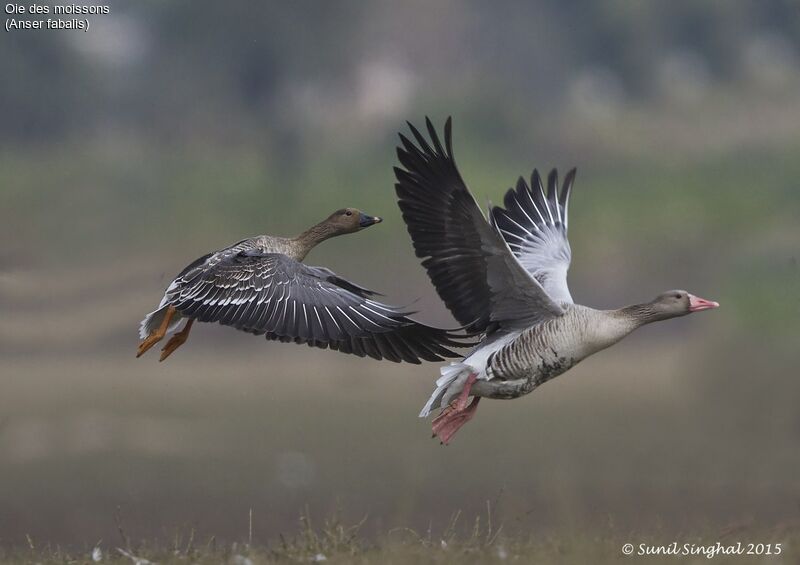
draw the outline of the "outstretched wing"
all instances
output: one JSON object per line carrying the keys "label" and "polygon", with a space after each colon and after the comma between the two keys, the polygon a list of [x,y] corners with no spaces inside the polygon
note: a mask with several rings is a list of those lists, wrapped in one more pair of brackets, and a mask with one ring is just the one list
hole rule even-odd
{"label": "outstretched wing", "polygon": [[432,147],[415,127],[409,123],[416,145],[401,134],[402,147],[398,147],[398,157],[403,168],[395,167],[396,187],[400,208],[413,241],[417,256],[424,259],[422,263],[442,299],[458,321],[473,332],[485,331],[493,322],[505,328],[522,328],[562,314],[564,310],[549,297],[542,287],[519,263],[497,231],[490,226],[462,179],[455,162],[452,149],[451,120],[446,120],[444,148],[430,120],[425,119]]}
{"label": "outstretched wing", "polygon": [[546,194],[538,170],[533,170],[530,187],[521,176],[515,188],[509,189],[504,198],[504,207],[493,207],[490,211],[490,221],[499,231],[522,266],[538,281],[553,300],[560,303],[573,303],[566,280],[571,258],[571,251],[567,235],[568,219],[568,206],[576,171],[573,167],[567,174],[559,195],[558,188],[558,175],[555,169],[549,173]]}
{"label": "outstretched wing", "polygon": [[227,249],[213,258],[184,271],[168,290],[164,299],[184,316],[206,322],[218,322],[247,332],[266,335],[268,339],[301,343],[379,359],[417,363],[421,360],[438,361],[448,357],[458,357],[447,347],[460,345],[447,330],[427,326],[409,318],[408,313],[373,300],[375,293],[341,278],[328,269],[307,266],[282,254],[261,252],[257,249]]}

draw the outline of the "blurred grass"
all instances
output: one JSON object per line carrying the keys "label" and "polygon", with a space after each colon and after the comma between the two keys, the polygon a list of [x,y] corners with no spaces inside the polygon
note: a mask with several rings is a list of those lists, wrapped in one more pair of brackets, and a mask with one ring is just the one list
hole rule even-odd
{"label": "blurred grass", "polygon": [[[783,563],[793,562],[800,558],[797,528],[791,524],[783,524],[773,529],[760,529],[749,525],[738,524],[718,531],[683,533],[674,536],[660,532],[643,534],[635,531],[621,531],[612,525],[601,531],[551,534],[506,534],[502,524],[492,523],[491,508],[487,506],[487,514],[475,516],[471,523],[455,512],[445,527],[418,532],[409,528],[396,528],[383,533],[376,539],[365,539],[360,531],[366,519],[352,525],[344,523],[335,514],[316,525],[307,514],[301,516],[297,533],[280,535],[266,544],[253,543],[252,513],[249,532],[242,542],[223,542],[214,537],[198,538],[193,530],[177,532],[170,541],[132,541],[119,521],[119,544],[101,541],[80,550],[67,550],[57,547],[37,547],[35,540],[29,536],[27,549],[0,550],[0,558],[5,563],[65,563],[99,561],[106,563],[133,563],[140,565],[151,563],[230,563],[234,565],[255,565],[261,563],[291,563],[325,562],[336,564],[413,563],[417,564],[549,563],[560,564],[617,563],[621,560],[646,558],[649,563],[696,563],[711,559],[716,563],[739,563],[744,559],[761,559]],[[631,545],[633,555],[622,552],[626,543]]]}

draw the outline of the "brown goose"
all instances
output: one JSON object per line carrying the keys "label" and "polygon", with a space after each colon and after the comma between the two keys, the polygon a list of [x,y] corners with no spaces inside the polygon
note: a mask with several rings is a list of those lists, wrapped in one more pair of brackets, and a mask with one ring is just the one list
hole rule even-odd
{"label": "brown goose", "polygon": [[419,416],[427,417],[433,409],[444,408],[433,421],[433,433],[446,445],[461,426],[472,418],[481,398],[512,399],[529,393],[538,386],[563,373],[583,359],[615,343],[642,325],[720,306],[682,290],[667,291],[649,302],[614,310],[598,310],[573,303],[566,281],[571,255],[567,234],[569,200],[576,170],[569,171],[560,192],[555,169],[548,176],[546,193],[539,173],[534,170],[529,186],[522,177],[505,195],[504,207],[490,207],[488,222],[460,176],[453,156],[450,119],[446,120],[444,148],[430,120],[426,120],[430,143],[409,123],[416,145],[401,134],[398,156],[403,168],[395,168],[398,201],[418,256],[441,297],[456,319],[470,331],[482,334],[482,342],[461,361],[443,367],[435,390]]}
{"label": "brown goose", "polygon": [[140,326],[141,343],[138,348],[137,358],[179,326],[181,319],[187,319],[184,328],[173,335],[162,350],[161,362],[186,341],[194,321],[215,322],[274,340],[296,343],[397,362],[403,361],[419,364],[421,360],[438,361],[459,355],[449,350],[449,346],[459,346],[449,331],[425,325],[409,318],[410,312],[372,300],[376,293],[345,280],[326,268],[303,265],[302,261],[311,249],[330,237],[359,231],[382,221],[352,208],[344,208],[294,238],[263,235],[245,239],[223,249],[203,256],[188,265],[169,285],[157,309],[146,316]]}

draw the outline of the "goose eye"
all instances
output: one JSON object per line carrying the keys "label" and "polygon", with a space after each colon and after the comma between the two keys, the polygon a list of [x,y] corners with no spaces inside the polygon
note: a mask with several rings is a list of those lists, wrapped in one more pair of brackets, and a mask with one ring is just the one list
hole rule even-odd
{"label": "goose eye", "polygon": [[346,211],[345,214],[347,216],[352,216],[352,212],[350,211]]}
{"label": "goose eye", "polygon": [[681,298],[681,294],[679,293],[678,293],[673,296],[677,299],[680,299]]}

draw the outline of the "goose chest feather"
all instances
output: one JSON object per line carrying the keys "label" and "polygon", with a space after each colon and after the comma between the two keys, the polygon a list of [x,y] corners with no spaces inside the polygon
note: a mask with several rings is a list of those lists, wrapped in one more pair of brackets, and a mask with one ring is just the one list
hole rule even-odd
{"label": "goose chest feather", "polygon": [[[565,372],[587,357],[616,343],[638,326],[633,319],[618,315],[613,311],[604,311],[573,304],[564,304],[564,314],[498,340],[499,347],[488,346],[493,349],[486,358],[485,369],[475,366],[478,378],[471,391],[476,396],[500,399],[512,399],[532,392],[536,387]],[[470,365],[471,358],[467,357],[463,363]],[[485,352],[476,351],[481,358]]]}
{"label": "goose chest feather", "polygon": [[481,336],[481,342],[464,360],[442,367],[433,393],[419,415],[423,418],[439,407],[441,412],[433,421],[433,434],[446,444],[462,426],[474,416],[480,398],[510,399],[525,395],[592,354],[610,346],[645,324],[717,307],[718,303],[702,299],[681,290],[667,291],[651,301],[614,310],[598,310],[575,304],[567,284],[567,274],[572,257],[567,235],[569,202],[575,177],[575,168],[568,172],[561,187],[555,169],[547,176],[546,187],[538,171],[534,170],[528,183],[522,177],[506,192],[502,206],[490,207],[487,219],[466,186],[453,158],[451,121],[447,119],[443,144],[430,120],[426,120],[428,139],[409,123],[414,141],[401,134],[398,158],[402,167],[395,167],[399,204],[416,252],[442,300],[456,318],[470,333]]}

